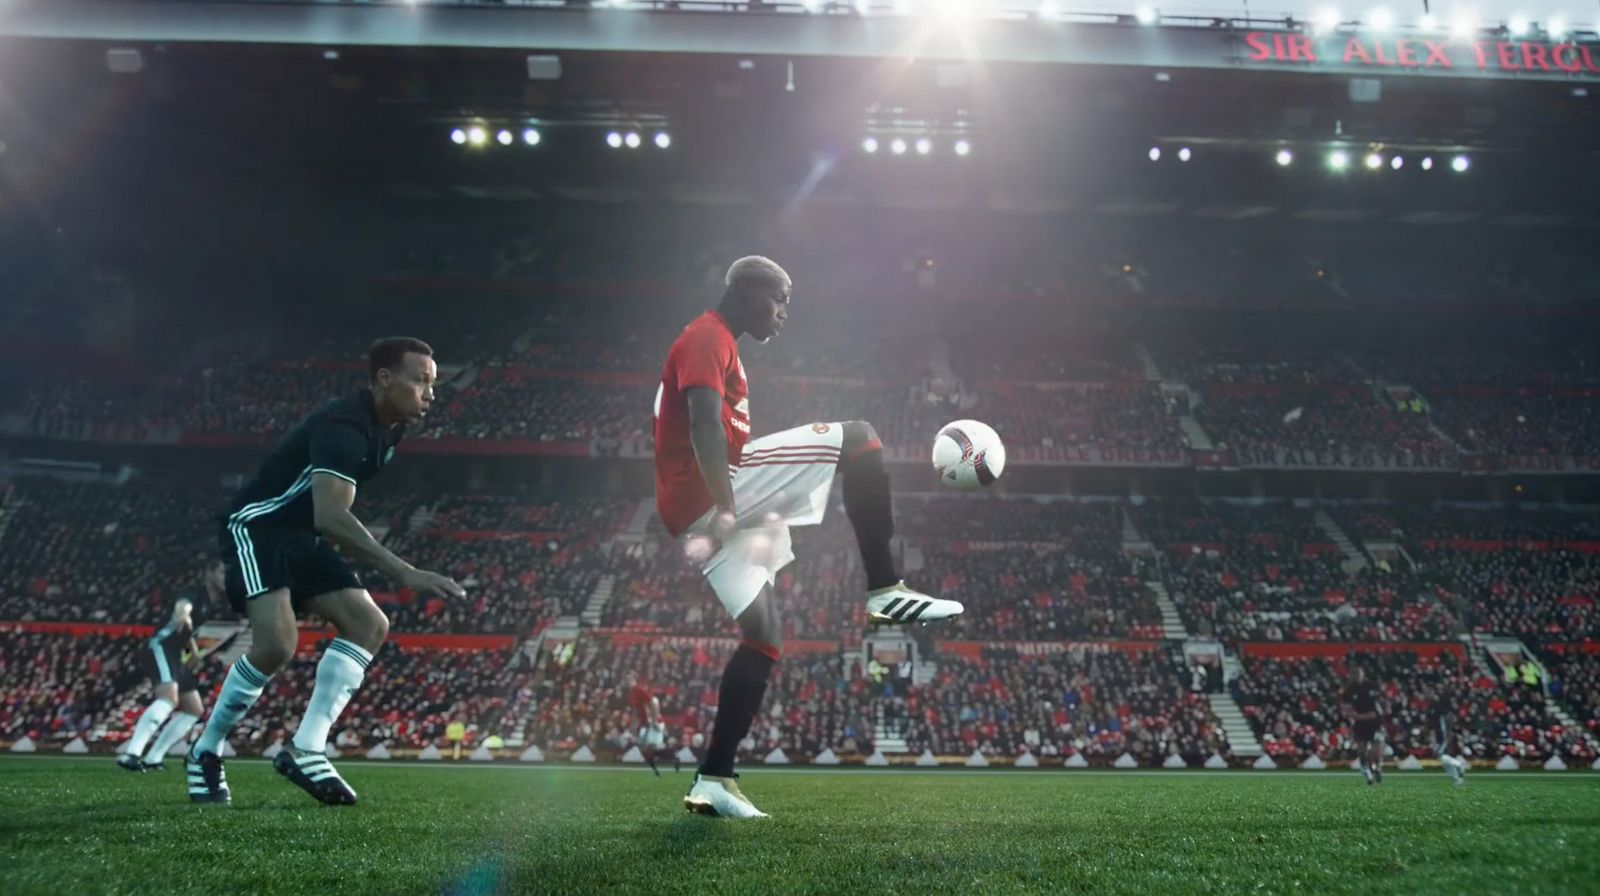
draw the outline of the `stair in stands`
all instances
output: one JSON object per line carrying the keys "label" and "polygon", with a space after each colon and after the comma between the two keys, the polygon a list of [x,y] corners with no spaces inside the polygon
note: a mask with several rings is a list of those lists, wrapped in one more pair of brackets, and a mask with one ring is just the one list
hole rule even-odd
{"label": "stair in stands", "polygon": [[424,503],[415,508],[407,519],[407,532],[421,532],[425,530],[437,513],[436,506],[430,503]]}
{"label": "stair in stands", "polygon": [[1162,622],[1163,638],[1185,640],[1191,635],[1163,582],[1157,580],[1144,582],[1145,587],[1151,595],[1159,610]]}
{"label": "stair in stands", "polygon": [[628,544],[639,544],[645,541],[649,531],[649,526],[656,513],[656,506],[654,498],[647,498],[639,502],[635,507],[627,523],[619,533],[612,539],[613,543]]}
{"label": "stair in stands", "polygon": [[1370,563],[1364,551],[1351,539],[1325,510],[1318,508],[1314,514],[1315,524],[1338,546],[1344,559],[1341,566],[1345,573],[1354,573],[1366,569]]}
{"label": "stair in stands", "polygon": [[877,704],[874,709],[874,747],[886,755],[896,753],[903,754],[909,752],[909,745],[905,739],[902,727],[886,718],[883,704]]}
{"label": "stair in stands", "polygon": [[1180,429],[1186,438],[1191,449],[1198,451],[1210,451],[1215,450],[1215,444],[1199,422],[1192,414],[1184,414],[1177,416]]}
{"label": "stair in stands", "polygon": [[1149,381],[1156,382],[1162,379],[1162,373],[1157,363],[1146,346],[1139,342],[1134,342],[1131,347],[1140,365],[1144,378]]}
{"label": "stair in stands", "polygon": [[1249,759],[1259,756],[1264,752],[1262,746],[1244,713],[1230,693],[1208,694],[1211,710],[1221,723],[1233,756]]}
{"label": "stair in stands", "polygon": [[580,620],[585,627],[597,627],[601,624],[605,607],[613,596],[616,583],[616,575],[606,575],[601,577],[589,597],[584,609],[580,615]]}

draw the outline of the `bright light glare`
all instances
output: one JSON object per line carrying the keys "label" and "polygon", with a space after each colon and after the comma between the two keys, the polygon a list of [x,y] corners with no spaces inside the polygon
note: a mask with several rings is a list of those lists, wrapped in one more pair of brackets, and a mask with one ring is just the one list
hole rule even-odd
{"label": "bright light glare", "polygon": [[1291,151],[1287,149],[1282,149],[1277,152],[1275,159],[1277,164],[1284,167],[1291,165],[1293,161],[1293,155]]}
{"label": "bright light glare", "polygon": [[1349,154],[1342,150],[1334,150],[1328,157],[1328,163],[1331,168],[1335,170],[1342,170],[1346,169],[1349,163]]}

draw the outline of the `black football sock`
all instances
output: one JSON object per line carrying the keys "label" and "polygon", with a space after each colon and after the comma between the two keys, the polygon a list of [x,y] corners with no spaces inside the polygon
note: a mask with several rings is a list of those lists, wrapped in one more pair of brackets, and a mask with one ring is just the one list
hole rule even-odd
{"label": "black football sock", "polygon": [[722,777],[733,776],[738,745],[748,733],[762,700],[779,651],[771,646],[745,640],[735,652],[726,666],[719,690],[719,702],[709,746],[699,770],[701,774]]}
{"label": "black football sock", "polygon": [[883,465],[881,444],[874,438],[842,463],[844,505],[855,532],[867,578],[867,590],[875,590],[893,585],[900,581],[890,549],[894,528],[889,477]]}

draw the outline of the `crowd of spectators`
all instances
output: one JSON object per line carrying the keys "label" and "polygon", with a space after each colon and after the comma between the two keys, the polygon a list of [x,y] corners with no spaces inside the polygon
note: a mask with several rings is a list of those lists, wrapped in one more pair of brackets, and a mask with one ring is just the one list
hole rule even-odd
{"label": "crowd of spectators", "polygon": [[1445,548],[1418,551],[1416,557],[1426,577],[1435,583],[1460,612],[1464,623],[1473,631],[1514,636],[1536,643],[1575,640],[1600,636],[1600,554],[1561,549],[1527,550],[1512,548],[1504,550],[1457,550]]}
{"label": "crowd of spectators", "polygon": [[[388,613],[395,631],[525,633],[537,631],[559,616],[579,613],[603,575],[620,573],[621,550],[603,546],[637,502],[611,499],[557,499],[548,495],[456,493],[440,499],[401,486],[379,486],[359,493],[355,511],[372,526],[387,527],[388,544],[415,564],[453,576],[467,587],[468,597],[461,601],[415,596],[359,563],[356,568]],[[0,542],[0,620],[151,624],[167,613],[174,595],[191,593],[204,564],[218,555],[217,515],[230,494],[225,488],[134,478],[124,482],[75,481],[29,475],[12,482],[4,493],[5,530]],[[196,618],[234,618],[228,606],[210,606],[202,598]],[[412,513],[425,505],[437,511],[424,529],[410,531]]]}
{"label": "crowd of spectators", "polygon": [[1593,750],[1578,733],[1565,728],[1548,709],[1541,688],[1503,682],[1472,669],[1450,652],[1427,658],[1412,652],[1369,653],[1353,652],[1340,658],[1246,658],[1245,674],[1233,682],[1233,691],[1269,755],[1296,760],[1317,754],[1325,759],[1354,759],[1351,716],[1341,707],[1341,695],[1358,665],[1380,686],[1388,745],[1397,756],[1427,756],[1433,753],[1435,737],[1431,713],[1441,712],[1449,718],[1463,748],[1472,758],[1493,760],[1503,755],[1538,761],[1555,754],[1586,762],[1593,758]]}
{"label": "crowd of spectators", "polygon": [[28,632],[0,624],[0,740],[13,742],[25,736],[39,743],[60,744],[79,736],[91,738],[120,722],[120,707],[141,676],[137,655],[147,642],[141,638],[101,636],[76,637]]}
{"label": "crowd of spectators", "polygon": [[1281,450],[1330,453],[1336,456],[1361,456],[1375,451],[1417,453],[1450,451],[1450,445],[1431,429],[1427,415],[1379,399],[1364,386],[1352,387],[1287,387],[1247,393],[1216,387],[1201,389],[1203,399],[1195,409],[1195,416],[1217,447],[1233,449],[1244,458]]}
{"label": "crowd of spectators", "polygon": [[179,590],[193,584],[205,560],[217,554],[216,515],[225,498],[225,491],[191,484],[127,482],[120,485],[25,476],[13,482],[5,500],[6,525],[0,543],[0,621],[60,620],[145,623],[165,612],[167,603]]}
{"label": "crowd of spectators", "polygon": [[1593,736],[1600,740],[1600,654],[1584,651],[1581,646],[1560,645],[1551,647],[1545,655],[1551,697],[1563,701],[1578,723]]}
{"label": "crowd of spectators", "polygon": [[[137,657],[148,647],[145,637],[100,635],[77,637],[65,634],[28,632],[0,627],[0,740],[14,741],[26,735],[37,743],[57,746],[78,736],[90,743],[118,744],[128,736],[151,694]],[[335,726],[329,741],[342,750],[364,750],[380,743],[412,749],[443,742],[446,724],[459,720],[480,736],[511,731],[520,717],[507,699],[526,686],[527,672],[512,673],[512,651],[413,649],[387,644],[376,655],[363,683]],[[255,753],[277,741],[287,741],[296,730],[314,685],[322,645],[299,653],[272,681],[231,737],[237,751]],[[227,670],[219,661],[203,661],[198,672],[202,696],[208,703]]]}
{"label": "crowd of spectators", "polygon": [[1532,390],[1498,390],[1492,395],[1444,391],[1430,394],[1432,411],[1436,419],[1463,448],[1469,451],[1520,457],[1539,456],[1593,456],[1600,448],[1600,401],[1585,390],[1568,394],[1557,394]]}
{"label": "crowd of spectators", "polygon": [[[524,736],[530,742],[568,753],[585,745],[598,754],[620,755],[636,742],[640,721],[628,698],[633,685],[639,684],[658,698],[671,749],[700,745],[710,734],[722,671],[737,643],[735,639],[664,639],[641,643],[616,642],[600,637],[583,640],[570,656],[556,652],[541,660],[532,702],[535,707]],[[871,680],[858,661],[847,665],[838,652],[789,654],[774,669],[762,707],[739,751],[745,761],[760,762],[775,748],[795,758],[812,758],[827,748],[842,756],[863,756],[873,752],[874,700],[885,687]]]}
{"label": "crowd of spectators", "polygon": [[[503,735],[518,721],[508,705],[508,697],[518,690],[508,668],[516,654],[513,650],[452,650],[404,648],[388,643],[377,653],[362,682],[332,730],[329,741],[340,750],[364,750],[380,744],[411,749],[443,744],[448,724],[459,721],[468,726],[469,741],[495,734]],[[237,751],[255,753],[277,741],[287,742],[296,730],[316,681],[316,665],[325,644],[298,653],[292,663],[273,677],[257,703],[231,736]],[[212,668],[213,681],[220,682],[226,670]]]}
{"label": "crowd of spectators", "polygon": [[1074,647],[1058,653],[1026,656],[1013,649],[985,648],[978,659],[941,655],[935,681],[916,685],[885,703],[886,713],[906,719],[906,741],[915,754],[927,748],[940,755],[982,754],[1015,757],[1027,750],[1040,759],[1080,754],[1093,764],[1108,764],[1126,752],[1144,765],[1156,765],[1175,754],[1193,765],[1215,752],[1229,753],[1220,722],[1214,717],[1204,696],[1185,689],[1171,660],[1161,651],[1133,652]]}
{"label": "crowd of spectators", "polygon": [[1404,566],[1382,563],[1347,572],[1339,548],[1316,526],[1313,509],[1285,503],[1234,504],[1223,502],[1147,502],[1132,509],[1137,526],[1163,553],[1165,582],[1171,598],[1193,631],[1236,641],[1390,641],[1433,640],[1450,635],[1455,621],[1426,580]]}

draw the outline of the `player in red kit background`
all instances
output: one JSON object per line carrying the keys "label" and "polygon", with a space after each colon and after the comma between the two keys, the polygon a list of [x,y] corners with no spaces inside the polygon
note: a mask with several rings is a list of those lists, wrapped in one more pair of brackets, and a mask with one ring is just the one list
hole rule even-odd
{"label": "player in red kit background", "polygon": [[724,670],[710,743],[684,807],[703,814],[739,818],[766,817],[739,791],[733,770],[737,746],[749,730],[781,650],[781,628],[772,591],[778,572],[792,560],[790,527],[821,523],[835,472],[842,474],[844,504],[856,535],[867,577],[865,596],[869,620],[882,623],[930,622],[960,615],[961,603],[930,597],[908,588],[899,577],[890,551],[893,523],[889,484],[879,440],[870,424],[859,421],[809,424],[751,441],[748,385],[736,341],[747,333],[763,344],[779,334],[789,314],[793,282],[783,269],[765,257],[750,256],[736,260],[727,273],[721,304],[690,322],[670,348],[655,401],[655,463],[658,511],[671,535],[681,539],[721,602],[738,623],[744,638]]}
{"label": "player in red kit background", "polygon": [[[666,750],[666,733],[659,700],[655,695],[652,688],[634,673],[628,675],[627,703],[634,710],[639,727],[637,744],[655,776],[660,777],[657,761],[661,753]],[[678,762],[674,759],[674,772],[679,770]]]}

